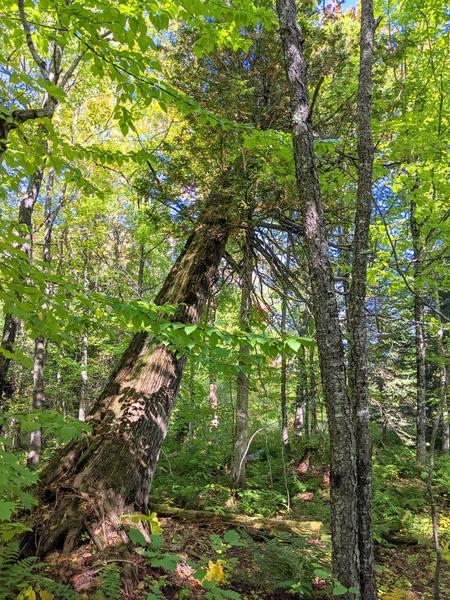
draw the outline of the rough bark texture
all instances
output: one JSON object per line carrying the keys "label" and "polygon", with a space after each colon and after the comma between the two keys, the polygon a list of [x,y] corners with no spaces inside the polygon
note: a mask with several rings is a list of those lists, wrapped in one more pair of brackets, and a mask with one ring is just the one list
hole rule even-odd
{"label": "rough bark texture", "polygon": [[424,305],[420,295],[420,280],[422,269],[422,255],[420,237],[420,226],[416,218],[416,208],[414,200],[412,199],[410,213],[410,225],[412,237],[413,249],[413,263],[414,285],[415,294],[414,299],[415,350],[416,356],[416,453],[418,461],[423,464],[426,457],[426,392],[425,349]]}
{"label": "rough bark texture", "polygon": [[359,586],[361,597],[367,600],[376,600],[377,594],[374,572],[374,554],[371,518],[372,496],[372,445],[370,428],[368,361],[366,308],[366,291],[370,220],[371,220],[373,168],[374,153],[371,124],[372,92],[372,71],[375,25],[372,0],[361,0],[360,56],[359,85],[357,106],[358,126],[358,179],[353,246],[351,283],[348,298],[348,328],[350,347],[349,372],[349,386],[353,404],[356,439],[357,465],[358,526],[358,536],[360,563],[359,572]]}
{"label": "rough bark texture", "polygon": [[[38,488],[40,505],[32,517],[35,531],[24,540],[24,552],[34,551],[41,555],[59,547],[68,552],[77,542],[82,531],[87,531],[99,546],[121,534],[120,515],[130,511],[147,512],[149,490],[183,373],[185,358],[174,352],[145,332],[140,332],[135,335],[98,399],[88,420],[92,426],[92,434],[84,439],[73,442],[61,451],[43,472]],[[219,192],[212,193],[199,221],[184,250],[173,267],[155,300],[157,304],[170,304],[178,307],[172,319],[177,322],[194,323],[198,321],[215,278],[229,232],[229,206],[231,196],[229,182],[222,182]]]}
{"label": "rough bark texture", "polygon": [[[235,435],[230,479],[232,489],[243,488],[246,482],[246,454],[248,450],[248,413],[249,379],[247,374],[241,367],[246,367],[250,349],[248,343],[241,343],[239,351],[239,365],[240,369],[237,376]],[[251,247],[251,220],[248,218],[246,234],[243,246],[243,257],[241,277],[241,295],[240,318],[239,326],[242,331],[250,331],[250,315],[253,261]]]}
{"label": "rough bark texture", "polygon": [[[357,536],[357,514],[355,440],[351,404],[347,394],[344,353],[335,294],[333,273],[328,250],[323,209],[320,196],[320,188],[315,163],[311,114],[308,92],[306,63],[302,51],[302,37],[297,21],[295,0],[276,0],[291,100],[291,113],[295,160],[298,185],[301,196],[301,210],[311,286],[311,292],[316,328],[321,374],[328,415],[331,445],[331,490],[333,570],[335,576],[345,587],[358,586],[359,554]],[[356,597],[351,592],[341,597],[348,600]]]}

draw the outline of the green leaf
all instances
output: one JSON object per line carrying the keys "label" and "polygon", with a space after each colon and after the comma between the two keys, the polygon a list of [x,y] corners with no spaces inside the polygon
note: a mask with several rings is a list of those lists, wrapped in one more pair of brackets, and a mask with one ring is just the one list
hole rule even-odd
{"label": "green leaf", "polygon": [[128,535],[130,539],[134,544],[143,546],[147,544],[147,542],[142,532],[137,529],[131,529],[128,533]]}
{"label": "green leaf", "polygon": [[348,592],[350,590],[344,586],[340,583],[339,582],[334,585],[333,592],[332,591],[333,596],[337,596],[342,595]]}
{"label": "green leaf", "polygon": [[17,505],[13,502],[0,500],[0,520],[9,520],[11,517]]}
{"label": "green leaf", "polygon": [[225,532],[224,537],[223,535],[224,542],[232,546],[239,546],[242,544],[242,540],[238,532],[234,530],[228,530],[230,531]]}

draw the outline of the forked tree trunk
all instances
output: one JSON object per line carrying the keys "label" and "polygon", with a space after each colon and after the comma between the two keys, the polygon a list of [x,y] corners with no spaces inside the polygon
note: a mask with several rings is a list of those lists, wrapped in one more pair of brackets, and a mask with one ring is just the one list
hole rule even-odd
{"label": "forked tree trunk", "polygon": [[[133,338],[97,401],[88,420],[92,426],[92,434],[70,444],[59,453],[43,473],[38,488],[40,503],[34,514],[34,531],[23,543],[24,552],[35,551],[41,556],[57,547],[69,552],[78,541],[81,531],[87,531],[99,546],[120,535],[120,516],[125,512],[146,512],[150,486],[180,384],[186,358],[167,347],[145,332],[139,332]],[[197,323],[213,285],[229,232],[229,209],[231,197],[229,180],[226,175],[218,192],[212,193],[196,227],[180,256],[171,270],[155,301],[158,305],[168,304],[178,306],[172,321],[187,323]]]}
{"label": "forked tree trunk", "polygon": [[415,351],[416,357],[416,455],[419,462],[424,464],[426,456],[426,366],[425,361],[426,357],[425,338],[424,311],[424,305],[420,293],[420,280],[422,269],[422,251],[420,237],[420,225],[417,220],[416,215],[416,205],[414,200],[411,200],[410,221],[413,249],[414,298]]}
{"label": "forked tree trunk", "polygon": [[371,518],[372,502],[372,444],[370,428],[368,360],[366,310],[366,290],[370,224],[371,218],[374,152],[371,125],[372,99],[372,71],[375,25],[372,0],[361,0],[360,61],[358,98],[357,106],[358,120],[358,177],[353,246],[351,282],[347,303],[348,309],[348,330],[350,346],[349,371],[349,387],[353,404],[356,441],[357,466],[358,528],[358,535],[360,562],[359,573],[359,588],[361,597],[365,600],[377,600],[377,593],[374,572],[374,553]]}
{"label": "forked tree trunk", "polygon": [[[295,0],[277,0],[277,9],[291,101],[292,128],[296,169],[308,262],[320,365],[324,394],[327,407],[331,446],[331,490],[333,574],[346,587],[358,587],[359,554],[357,532],[356,450],[351,403],[347,393],[344,353],[334,286],[334,278],[328,250],[325,222],[315,161],[306,63],[302,50],[302,36],[297,21]],[[353,600],[356,594],[349,592],[341,596],[344,600]]]}

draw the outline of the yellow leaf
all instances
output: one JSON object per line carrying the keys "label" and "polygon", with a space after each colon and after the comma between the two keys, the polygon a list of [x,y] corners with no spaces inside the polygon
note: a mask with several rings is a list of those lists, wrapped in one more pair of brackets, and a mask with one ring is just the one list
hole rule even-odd
{"label": "yellow leaf", "polygon": [[17,596],[17,600],[37,600],[36,594],[32,587],[29,587],[25,589]]}
{"label": "yellow leaf", "polygon": [[154,535],[158,536],[162,535],[163,531],[161,527],[159,519],[157,518],[157,514],[156,512],[152,512],[150,516],[150,525],[151,533]]}
{"label": "yellow leaf", "polygon": [[54,597],[52,593],[47,590],[40,590],[39,594],[40,598],[40,600],[54,600]]}
{"label": "yellow leaf", "polygon": [[220,583],[224,581],[225,577],[223,566],[223,561],[219,560],[217,562],[209,561],[208,565],[208,569],[206,575],[204,579],[213,581],[217,583]]}

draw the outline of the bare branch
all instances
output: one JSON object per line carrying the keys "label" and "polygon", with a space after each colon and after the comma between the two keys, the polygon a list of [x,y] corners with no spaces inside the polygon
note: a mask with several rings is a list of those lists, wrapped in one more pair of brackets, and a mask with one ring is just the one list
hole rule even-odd
{"label": "bare branch", "polygon": [[49,73],[45,62],[42,58],[38,53],[35,46],[32,38],[31,29],[26,17],[24,4],[24,0],[17,0],[20,17],[21,21],[24,31],[28,48],[32,57],[38,66],[40,70],[42,76],[44,80],[49,81]]}

